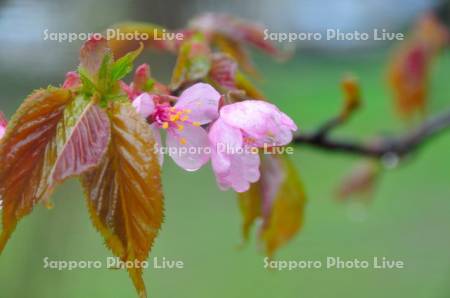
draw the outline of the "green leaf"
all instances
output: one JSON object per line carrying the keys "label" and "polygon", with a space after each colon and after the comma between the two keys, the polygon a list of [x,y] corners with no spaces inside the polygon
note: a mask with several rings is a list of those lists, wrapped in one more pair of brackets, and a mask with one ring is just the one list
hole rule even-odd
{"label": "green leaf", "polygon": [[111,70],[111,80],[116,81],[121,79],[133,70],[133,63],[138,56],[139,56],[143,49],[143,44],[141,43],[139,48],[133,51],[128,53],[113,63]]}

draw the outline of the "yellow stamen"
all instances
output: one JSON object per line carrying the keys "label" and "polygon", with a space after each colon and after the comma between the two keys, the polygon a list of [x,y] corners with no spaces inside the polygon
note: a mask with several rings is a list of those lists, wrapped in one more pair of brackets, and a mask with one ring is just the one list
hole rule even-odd
{"label": "yellow stamen", "polygon": [[198,126],[196,127],[200,126],[200,123],[198,122],[192,122],[193,127],[194,126]]}
{"label": "yellow stamen", "polygon": [[170,116],[170,120],[171,122],[175,122],[175,121],[179,120],[180,116],[179,114],[175,114],[177,115],[172,115]]}
{"label": "yellow stamen", "polygon": [[187,142],[185,138],[180,138],[180,143],[181,145],[185,145]]}
{"label": "yellow stamen", "polygon": [[192,111],[190,109],[186,109],[183,111],[187,114],[190,114]]}
{"label": "yellow stamen", "polygon": [[169,126],[168,122],[163,122],[162,124],[162,128],[165,129],[167,129]]}
{"label": "yellow stamen", "polygon": [[178,130],[181,131],[184,129],[184,126],[179,124],[178,125]]}
{"label": "yellow stamen", "polygon": [[186,115],[185,115],[181,117],[181,121],[185,121],[188,120],[188,116]]}

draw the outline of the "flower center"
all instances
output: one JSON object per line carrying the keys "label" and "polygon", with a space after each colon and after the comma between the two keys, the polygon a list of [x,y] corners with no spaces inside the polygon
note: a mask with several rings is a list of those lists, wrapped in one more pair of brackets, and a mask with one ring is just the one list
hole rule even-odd
{"label": "flower center", "polygon": [[[187,125],[200,126],[199,122],[192,121],[188,118],[192,111],[188,109],[180,109],[171,106],[167,103],[156,104],[155,111],[153,115],[153,120],[157,123],[160,128],[168,130],[172,133],[177,134],[183,131],[186,124]],[[180,144],[186,144],[186,139],[180,136]]]}

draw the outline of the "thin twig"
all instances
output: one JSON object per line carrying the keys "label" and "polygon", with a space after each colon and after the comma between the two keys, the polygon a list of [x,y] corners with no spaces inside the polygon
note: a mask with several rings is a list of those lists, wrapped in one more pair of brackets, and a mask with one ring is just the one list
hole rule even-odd
{"label": "thin twig", "polygon": [[371,157],[380,158],[388,154],[393,154],[399,157],[402,157],[413,152],[432,138],[450,127],[450,110],[441,115],[431,118],[414,130],[407,134],[399,137],[381,139],[371,143],[365,143],[352,140],[344,140],[331,137],[326,133],[324,134],[321,129],[319,132],[298,134],[294,139],[294,144],[301,145],[306,145],[333,152],[338,152]]}

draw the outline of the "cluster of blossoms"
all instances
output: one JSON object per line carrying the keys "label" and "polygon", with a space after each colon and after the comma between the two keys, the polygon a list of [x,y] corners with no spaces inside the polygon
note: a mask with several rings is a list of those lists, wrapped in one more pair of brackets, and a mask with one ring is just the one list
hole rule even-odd
{"label": "cluster of blossoms", "polygon": [[[166,131],[166,146],[171,149],[167,151],[177,165],[188,171],[197,171],[211,159],[213,170],[220,188],[224,190],[230,188],[238,192],[244,192],[248,190],[251,183],[258,181],[260,177],[260,159],[257,148],[283,146],[290,143],[297,128],[294,122],[274,105],[261,100],[247,100],[224,105],[221,94],[208,84],[202,83],[195,84],[183,91],[178,98],[161,92],[154,93],[140,92],[132,84],[129,86],[122,84],[137,111],[146,119],[154,132],[159,148],[162,148],[161,131]],[[142,64],[137,70],[135,77],[135,83],[140,76],[149,76],[141,72],[149,67]],[[163,150],[158,150],[161,164],[163,160]]]}

